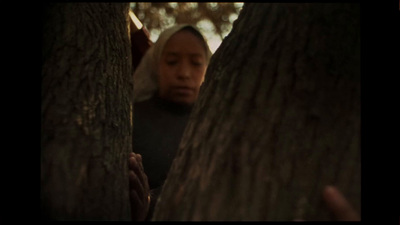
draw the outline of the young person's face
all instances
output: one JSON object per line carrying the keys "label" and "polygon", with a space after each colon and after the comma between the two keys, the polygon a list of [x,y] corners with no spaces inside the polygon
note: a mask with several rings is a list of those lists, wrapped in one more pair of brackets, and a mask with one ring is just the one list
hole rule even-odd
{"label": "young person's face", "polygon": [[164,47],[161,58],[159,69],[159,75],[158,79],[159,83],[159,96],[164,99],[182,104],[193,104],[197,99],[201,84],[203,82],[207,66],[206,56],[206,52],[201,40],[188,30],[181,30],[174,34],[167,42]]}

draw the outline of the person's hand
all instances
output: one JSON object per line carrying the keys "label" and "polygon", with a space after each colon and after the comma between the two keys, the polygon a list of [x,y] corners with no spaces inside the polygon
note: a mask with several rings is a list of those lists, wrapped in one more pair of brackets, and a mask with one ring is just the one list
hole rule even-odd
{"label": "person's hand", "polygon": [[339,221],[359,221],[361,220],[359,215],[338,189],[332,186],[326,186],[323,192],[323,198],[326,204],[330,211],[334,214],[335,218]]}
{"label": "person's hand", "polygon": [[133,221],[143,221],[146,217],[149,209],[150,201],[150,191],[147,177],[144,171],[142,163],[142,159],[140,154],[130,153],[128,162],[129,172],[129,191],[131,210],[131,216]]}

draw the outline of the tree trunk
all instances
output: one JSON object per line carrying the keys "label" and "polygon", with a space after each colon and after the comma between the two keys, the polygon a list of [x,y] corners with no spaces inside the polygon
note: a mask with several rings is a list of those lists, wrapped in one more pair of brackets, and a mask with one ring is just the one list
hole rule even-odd
{"label": "tree trunk", "polygon": [[131,102],[133,90],[130,44],[128,32],[128,17],[129,3],[118,4],[100,3],[53,3],[43,5],[42,97],[41,114],[41,208],[42,218],[54,220],[130,220],[127,158],[132,149],[132,106]]}
{"label": "tree trunk", "polygon": [[211,60],[199,98],[195,105],[177,154],[155,209],[154,220],[270,220],[277,221],[298,219],[311,220],[332,220],[322,201],[322,190],[325,185],[336,185],[360,213],[361,172],[360,151],[360,15],[358,4],[245,4],[231,32],[224,40]]}

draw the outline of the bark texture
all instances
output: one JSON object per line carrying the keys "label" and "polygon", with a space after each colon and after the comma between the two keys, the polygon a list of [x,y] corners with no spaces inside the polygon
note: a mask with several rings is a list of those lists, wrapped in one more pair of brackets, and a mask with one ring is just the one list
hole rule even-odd
{"label": "bark texture", "polygon": [[127,156],[132,149],[132,106],[131,102],[133,90],[130,42],[128,31],[128,17],[129,3],[118,4],[102,3],[45,3],[43,7],[42,99],[41,112],[41,208],[42,218],[54,220],[130,220],[130,211],[128,189],[128,179]]}
{"label": "bark texture", "polygon": [[360,212],[361,175],[360,144],[360,20],[359,4],[268,4],[245,4],[231,31],[212,58],[200,93],[173,164],[156,207],[153,220],[255,220],[290,221],[294,219],[315,220],[330,220],[331,218],[322,201],[322,190],[325,185],[335,185],[341,190],[355,208]]}

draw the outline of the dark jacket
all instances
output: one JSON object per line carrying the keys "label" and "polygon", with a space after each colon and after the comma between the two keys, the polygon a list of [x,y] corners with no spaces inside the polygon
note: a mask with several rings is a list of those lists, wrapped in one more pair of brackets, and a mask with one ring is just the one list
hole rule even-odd
{"label": "dark jacket", "polygon": [[141,154],[144,170],[148,178],[151,191],[152,198],[148,220],[153,212],[155,202],[158,196],[179,146],[181,138],[191,111],[191,107],[170,102],[157,97],[154,97],[149,100],[137,103],[134,106],[133,129],[133,152]]}

